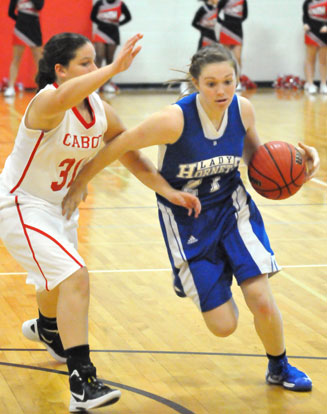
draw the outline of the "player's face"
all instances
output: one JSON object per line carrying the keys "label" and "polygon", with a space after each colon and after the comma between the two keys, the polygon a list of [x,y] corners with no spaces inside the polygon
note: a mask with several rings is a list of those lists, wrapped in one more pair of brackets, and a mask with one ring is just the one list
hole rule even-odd
{"label": "player's face", "polygon": [[226,109],[231,102],[235,92],[236,86],[236,76],[235,71],[230,62],[223,62],[219,63],[210,63],[203,67],[198,80],[194,81],[195,85],[199,91],[201,101],[212,110],[218,110],[219,112]]}
{"label": "player's face", "polygon": [[95,64],[95,49],[91,43],[88,42],[76,50],[75,56],[69,63],[67,67],[62,68],[64,74],[63,81],[65,81],[81,75],[86,74],[93,71],[97,69],[97,67]]}

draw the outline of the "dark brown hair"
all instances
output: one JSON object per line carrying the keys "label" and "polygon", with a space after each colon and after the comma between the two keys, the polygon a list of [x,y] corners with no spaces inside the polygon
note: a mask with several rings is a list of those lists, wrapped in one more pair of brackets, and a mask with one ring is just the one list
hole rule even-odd
{"label": "dark brown hair", "polygon": [[35,79],[38,86],[38,90],[40,90],[48,84],[55,82],[56,78],[54,66],[58,63],[67,67],[69,63],[76,55],[76,51],[91,40],[81,34],[66,32],[64,33],[57,34],[50,38],[48,42],[45,44],[42,57],[39,62],[38,67],[38,72]]}

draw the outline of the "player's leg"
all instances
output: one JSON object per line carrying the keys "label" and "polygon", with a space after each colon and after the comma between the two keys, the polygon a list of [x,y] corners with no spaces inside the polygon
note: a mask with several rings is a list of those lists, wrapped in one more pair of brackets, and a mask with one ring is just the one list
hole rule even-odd
{"label": "player's leg", "polygon": [[57,322],[57,307],[59,288],[57,287],[49,291],[45,290],[36,293],[37,302],[39,311],[39,317],[31,320],[25,321],[22,326],[23,335],[30,340],[42,343],[47,349],[51,356],[59,362],[65,363],[67,359],[66,356],[59,333]]}
{"label": "player's leg", "polygon": [[4,96],[8,97],[16,95],[15,94],[15,82],[17,78],[19,67],[25,47],[26,46],[20,45],[13,45],[13,56],[12,61],[10,66],[9,77],[8,88],[4,91]]}
{"label": "player's leg", "polygon": [[117,49],[117,45],[116,44],[112,44],[110,43],[105,45],[106,52],[106,56],[107,64],[109,64],[113,62],[116,49]]}
{"label": "player's leg", "polygon": [[305,73],[306,81],[305,89],[310,93],[315,93],[317,92],[317,88],[314,84],[315,64],[318,47],[311,44],[307,44],[306,47],[305,69]]}
{"label": "player's leg", "polygon": [[89,297],[90,293],[89,284],[89,275],[86,267],[83,268],[79,269],[63,281],[58,285],[59,292],[57,304],[57,321],[63,345],[65,349],[66,349],[76,346],[88,344],[88,321]]}
{"label": "player's leg", "polygon": [[241,44],[239,45],[233,45],[232,50],[235,57],[238,63],[240,71],[241,69],[242,63],[241,59],[242,53],[242,46]]}
{"label": "player's leg", "polygon": [[95,49],[96,55],[95,62],[97,67],[100,68],[102,67],[103,61],[105,58],[105,43],[101,42],[94,42],[93,44]]}
{"label": "player's leg", "polygon": [[[105,45],[105,53],[107,65],[113,62],[115,53],[117,46],[117,44],[113,43],[108,43],[106,44]],[[104,92],[113,93],[114,93],[118,92],[119,88],[110,80],[104,85],[103,90]]]}
{"label": "player's leg", "polygon": [[42,54],[42,47],[38,46],[36,47],[31,47],[31,52],[33,56],[33,57],[36,67],[38,67],[38,63],[41,58]]}
{"label": "player's leg", "polygon": [[[59,286],[50,291],[43,291],[36,294],[39,308],[39,317],[34,325],[30,324],[35,320],[25,322],[25,334],[28,328],[34,330],[45,345],[51,355],[61,362],[66,361],[69,373],[70,388],[71,392],[70,411],[86,410],[97,407],[112,404],[120,398],[121,392],[106,386],[96,378],[96,369],[91,361],[88,340],[89,281],[89,275],[87,269],[83,267],[61,282]],[[62,360],[57,357],[63,355]],[[37,340],[30,335],[32,340]]]}
{"label": "player's leg", "polygon": [[246,280],[240,285],[247,305],[254,316],[254,323],[256,331],[262,342],[267,353],[273,355],[279,355],[283,353],[285,349],[282,318],[273,297],[269,284],[267,275],[261,275]]}
{"label": "player's leg", "polygon": [[327,46],[324,46],[319,48],[318,57],[319,55],[319,59],[320,79],[320,93],[327,94]]}
{"label": "player's leg", "polygon": [[311,380],[303,373],[288,364],[285,353],[282,319],[270,289],[267,274],[273,274],[280,269],[276,261],[267,236],[261,215],[255,204],[243,187],[239,186],[232,196],[234,211],[229,217],[229,225],[224,233],[221,241],[236,279],[241,288],[247,304],[254,317],[255,328],[264,346],[269,358],[269,366],[266,378],[267,382],[281,385],[289,389],[306,391],[311,389]]}
{"label": "player's leg", "polygon": [[62,216],[60,207],[34,206],[24,200],[20,203],[19,196],[14,206],[1,212],[4,220],[9,223],[2,230],[3,241],[9,251],[28,272],[27,282],[36,286],[39,311],[39,318],[23,323],[23,333],[28,339],[40,341],[47,348],[51,355],[61,362],[67,361],[71,394],[70,411],[85,410],[114,403],[119,399],[121,393],[106,386],[99,381],[96,376],[96,370],[91,361],[88,340],[89,275],[83,260],[76,250],[77,230],[77,216],[73,217],[69,222]]}
{"label": "player's leg", "polygon": [[[232,44],[225,47],[228,47],[230,49],[234,56],[236,60],[239,67],[239,71],[241,74],[241,63],[242,45],[240,44]],[[243,89],[241,82],[239,81],[236,87],[236,92],[241,92]]]}
{"label": "player's leg", "polygon": [[235,331],[237,327],[238,317],[239,312],[233,298],[232,298],[225,303],[209,311],[203,312],[202,311],[202,315],[206,324],[208,328],[215,336],[222,337],[226,337],[230,335]]}
{"label": "player's leg", "polygon": [[263,344],[269,360],[268,369],[266,375],[266,381],[272,385],[281,385],[285,388],[294,391],[310,391],[312,388],[312,381],[305,373],[290,365],[286,356],[282,318],[271,291],[268,280],[268,275],[264,274],[246,280],[240,284],[246,303],[253,315],[255,328]]}
{"label": "player's leg", "polygon": [[114,403],[119,399],[121,394],[119,390],[115,390],[108,387],[98,380],[96,376],[96,369],[92,363],[90,357],[90,352],[88,338],[88,332],[89,288],[89,275],[86,267],[83,267],[64,280],[59,286],[59,292],[57,308],[57,318],[59,331],[67,357],[67,364],[69,373],[71,394],[70,411],[76,412]]}
{"label": "player's leg", "polygon": [[66,362],[66,354],[64,349],[88,343],[87,325],[89,301],[89,286],[88,273],[85,267],[75,272],[52,290],[43,290],[36,293],[39,312],[39,318],[25,322],[23,325],[23,334],[28,338],[35,341],[42,341],[46,346],[50,354],[60,362]]}

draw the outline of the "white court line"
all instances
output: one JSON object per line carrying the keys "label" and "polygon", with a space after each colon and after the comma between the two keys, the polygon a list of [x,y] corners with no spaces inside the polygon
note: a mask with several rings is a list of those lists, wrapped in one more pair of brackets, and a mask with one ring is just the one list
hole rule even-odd
{"label": "white court line", "polygon": [[[137,269],[103,270],[89,270],[89,273],[125,273],[146,272],[165,272],[170,271],[171,273],[171,268],[160,268],[158,269]],[[327,302],[327,297],[312,289],[308,285],[303,283],[294,277],[282,270],[283,275],[292,282],[308,292],[313,295],[325,302]],[[310,265],[290,265],[282,266],[282,268],[308,268],[327,267],[327,264],[312,264]],[[26,272],[4,272],[0,274],[0,276],[9,275],[26,275]]]}
{"label": "white court line", "polygon": [[313,178],[310,180],[320,185],[327,187],[327,183],[324,182],[324,181],[314,178]]}
{"label": "white court line", "polygon": [[308,265],[284,265],[286,266],[281,265],[282,268],[309,268],[313,267],[311,268],[318,267],[327,267],[327,264],[310,264]]}
{"label": "white court line", "polygon": [[[171,268],[154,268],[152,269],[126,269],[96,270],[89,270],[88,269],[89,273],[124,273],[145,272],[160,272],[171,271]],[[312,268],[327,267],[327,264],[310,264],[306,265],[281,265],[282,268]],[[28,273],[26,272],[1,272],[0,276],[9,275],[25,275]]]}
{"label": "white court line", "polygon": [[290,280],[293,283],[299,286],[303,289],[310,293],[312,295],[322,300],[322,301],[327,303],[327,295],[320,294],[319,291],[317,291],[313,289],[310,288],[310,286],[304,283],[303,283],[295,277],[292,276],[286,272],[282,270],[283,276]]}

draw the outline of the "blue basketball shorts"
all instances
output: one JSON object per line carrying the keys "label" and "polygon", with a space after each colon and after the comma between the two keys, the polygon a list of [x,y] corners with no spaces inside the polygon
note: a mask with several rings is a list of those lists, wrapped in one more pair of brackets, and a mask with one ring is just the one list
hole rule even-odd
{"label": "blue basketball shorts", "polygon": [[254,202],[241,185],[234,192],[228,200],[203,210],[197,219],[186,215],[174,214],[172,208],[158,201],[160,223],[173,272],[174,288],[177,295],[183,297],[190,297],[202,312],[211,310],[228,301],[232,297],[231,287],[234,276],[239,286],[247,279],[263,274],[273,274],[281,269],[277,264],[266,233],[261,215]]}

